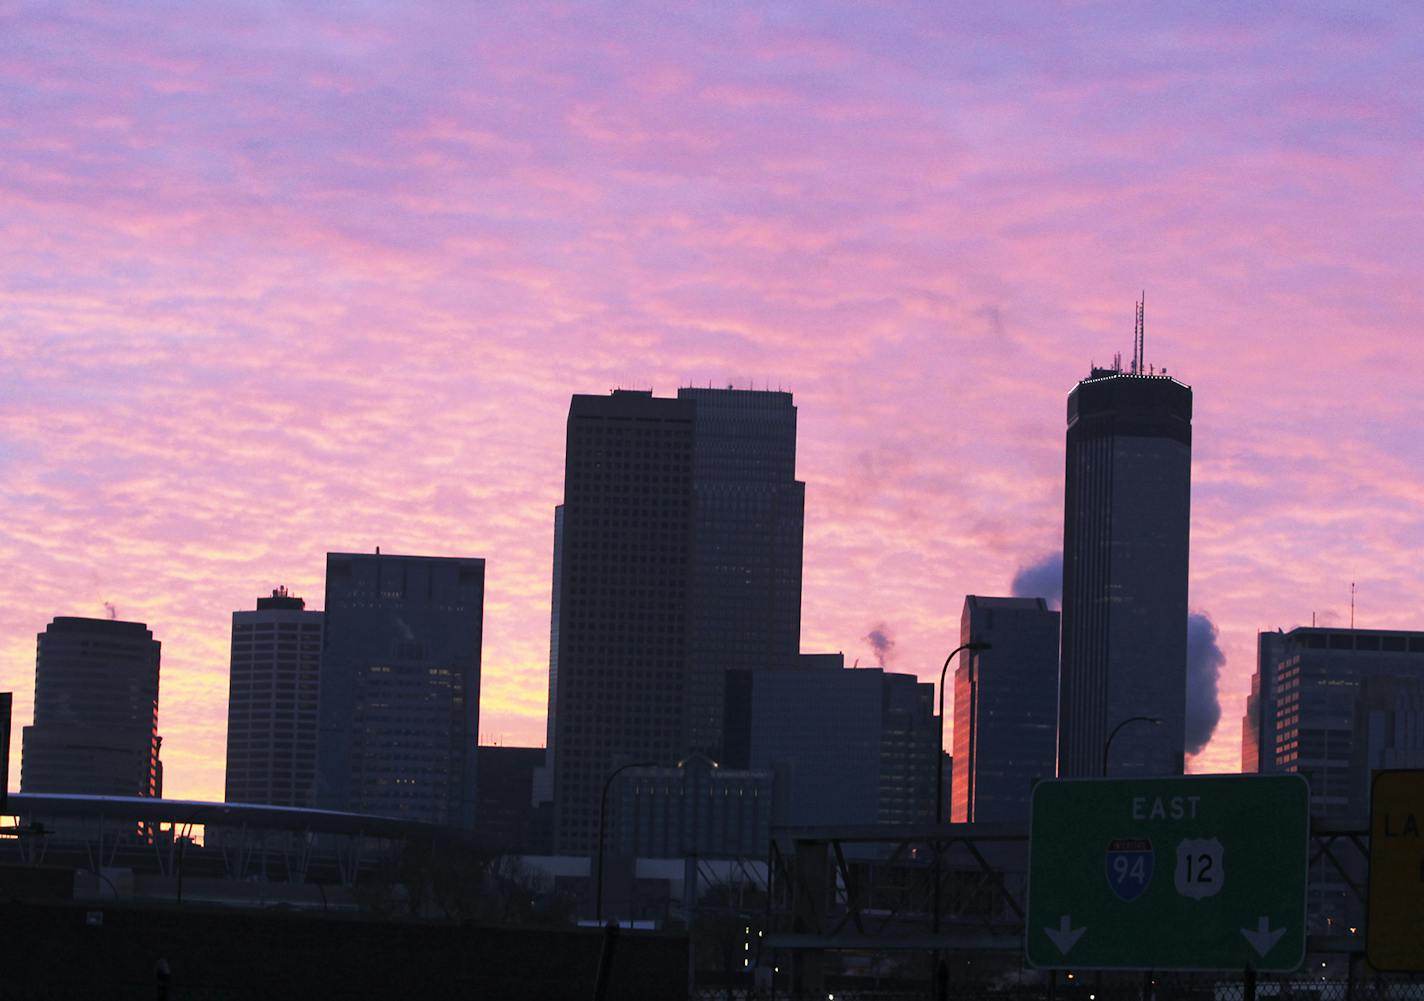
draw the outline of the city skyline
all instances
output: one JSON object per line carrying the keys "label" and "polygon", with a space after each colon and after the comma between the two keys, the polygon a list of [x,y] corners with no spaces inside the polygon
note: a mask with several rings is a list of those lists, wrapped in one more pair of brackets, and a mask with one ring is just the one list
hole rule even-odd
{"label": "city skyline", "polygon": [[1076,380],[1130,347],[1133,298],[1146,287],[1147,358],[1194,388],[1190,605],[1220,628],[1222,721],[1192,770],[1235,771],[1259,628],[1349,624],[1352,580],[1360,628],[1418,629],[1424,586],[1412,556],[1424,547],[1418,268],[1423,178],[1411,164],[1419,137],[1418,11],[1149,13],[1126,7],[1072,21],[981,11],[949,17],[788,7],[778,13],[638,22],[610,11],[498,13],[472,18],[260,14],[50,12],[16,15],[5,40],[8,162],[0,167],[5,278],[0,280],[0,552],[13,569],[0,592],[0,690],[14,690],[16,731],[31,718],[35,636],[56,615],[142,620],[162,643],[165,788],[170,796],[221,799],[230,614],[277,585],[320,596],[326,552],[478,553],[488,561],[480,736],[508,744],[542,744],[547,691],[551,511],[560,498],[563,424],[570,394],[752,383],[795,392],[806,533],[801,646],[932,679],[955,639],[965,594],[1008,594],[1014,577],[1062,545],[1063,402]]}

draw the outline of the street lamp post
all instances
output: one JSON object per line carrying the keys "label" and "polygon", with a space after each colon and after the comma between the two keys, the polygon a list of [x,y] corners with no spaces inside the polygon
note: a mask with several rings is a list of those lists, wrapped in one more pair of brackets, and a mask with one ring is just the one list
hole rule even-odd
{"label": "street lamp post", "polygon": [[948,668],[954,657],[962,651],[979,652],[991,649],[992,645],[987,642],[971,642],[957,647],[947,657],[941,670],[939,690],[939,700],[938,745],[935,819],[937,827],[943,820],[943,742],[945,694],[945,685]]}
{"label": "street lamp post", "polygon": [[1159,725],[1164,721],[1160,718],[1145,716],[1133,716],[1119,722],[1111,732],[1105,741],[1103,749],[1101,776],[1106,777],[1108,772],[1109,752],[1113,740],[1124,727],[1135,722],[1146,722],[1154,725]]}
{"label": "street lamp post", "polygon": [[603,903],[605,823],[607,795],[614,779],[625,770],[640,767],[658,767],[656,762],[632,762],[619,767],[609,774],[603,785],[600,802],[597,856],[596,895],[596,922],[602,925]]}
{"label": "street lamp post", "polygon": [[[951,651],[945,660],[940,674],[938,734],[935,763],[936,767],[935,840],[933,847],[933,900],[932,931],[937,937],[941,927],[941,907],[942,879],[941,868],[942,850],[938,839],[943,818],[943,776],[944,691],[948,667],[956,655],[963,651],[978,652],[991,649],[991,643],[981,641],[963,644]],[[937,981],[941,979],[940,953],[937,947],[932,955],[931,990],[936,990]]]}

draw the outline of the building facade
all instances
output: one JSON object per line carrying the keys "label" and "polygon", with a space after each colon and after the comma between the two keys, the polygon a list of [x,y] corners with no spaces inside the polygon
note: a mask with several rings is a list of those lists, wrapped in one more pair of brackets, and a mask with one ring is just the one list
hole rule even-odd
{"label": "building facade", "polygon": [[1350,816],[1363,818],[1370,815],[1374,772],[1390,769],[1424,769],[1424,666],[1417,672],[1402,676],[1393,674],[1362,678],[1356,703],[1352,742],[1352,771]]}
{"label": "building facade", "polygon": [[670,765],[696,751],[717,760],[723,752],[724,674],[729,667],[787,665],[794,662],[799,635],[803,485],[794,480],[795,410],[788,393],[683,389],[674,400],[638,390],[572,398],[567,427],[564,502],[556,512],[548,752],[558,851],[589,852],[596,842],[601,785],[614,768],[633,761]]}
{"label": "building facade", "polygon": [[[1268,708],[1256,715],[1259,736],[1256,751],[1261,771],[1302,774],[1311,788],[1311,812],[1315,817],[1366,823],[1371,771],[1391,760],[1413,760],[1411,728],[1419,718],[1415,700],[1418,681],[1424,677],[1424,632],[1301,627],[1290,631],[1264,634],[1253,692],[1269,694]],[[1351,855],[1335,862],[1322,856],[1311,865],[1308,913],[1312,933],[1338,934],[1338,928],[1360,925],[1364,909],[1348,882],[1361,884],[1366,876],[1363,860]]]}
{"label": "building facade", "polygon": [[[1275,711],[1274,688],[1275,666],[1281,658],[1285,633],[1279,631],[1258,633],[1258,669],[1253,675],[1242,723],[1242,773],[1267,773],[1275,772],[1274,747],[1274,731]],[[1270,741],[1269,747],[1264,741],[1268,736]]]}
{"label": "building facade", "polygon": [[[1304,774],[1311,785],[1311,812],[1320,817],[1352,818],[1367,799],[1368,769],[1356,755],[1367,751],[1366,734],[1356,732],[1359,714],[1385,713],[1396,696],[1407,714],[1412,681],[1424,678],[1424,632],[1300,627],[1285,633],[1266,634],[1272,641],[1260,644],[1261,659],[1252,686],[1253,691],[1270,693],[1271,711],[1258,722],[1257,756],[1263,770]],[[1383,729],[1384,717],[1379,716],[1374,738],[1377,755],[1397,739],[1406,748],[1412,739],[1405,730],[1396,737]],[[1375,684],[1374,696],[1362,702],[1362,686],[1369,681]],[[1386,686],[1383,679],[1399,679],[1399,685]],[[1383,756],[1372,766],[1385,767]]]}
{"label": "building facade", "polygon": [[704,755],[694,754],[674,766],[628,769],[617,778],[610,794],[609,845],[618,855],[670,858],[762,857],[769,844],[773,810],[773,774],[769,771],[725,769]]}
{"label": "building facade", "polygon": [[961,653],[954,677],[954,759],[959,765],[953,773],[950,818],[955,823],[1028,821],[1032,786],[1040,779],[1054,777],[1056,757],[1059,615],[1041,598],[1010,598],[967,595],[961,619],[960,643],[990,643],[992,649]]}
{"label": "building facade", "polygon": [[688,675],[685,701],[686,749],[719,760],[723,757],[724,673],[794,666],[799,652],[805,486],[795,478],[797,412],[790,393],[727,389],[681,388],[677,398],[695,404],[692,467],[692,543],[690,553],[688,604]]}
{"label": "building facade", "polygon": [[[935,811],[935,769],[941,765],[933,687],[912,676],[888,673],[878,668],[843,670],[843,657],[801,657],[799,668],[729,673],[728,730],[743,729],[749,734],[749,769],[775,773],[775,824],[799,826],[853,824],[916,824],[932,822]],[[750,716],[744,724],[736,719],[743,711]],[[731,697],[743,691],[746,698]]]}
{"label": "building facade", "polygon": [[367,813],[466,828],[475,823],[478,719],[485,565],[482,559],[382,555],[329,553],[327,559],[324,635],[318,702],[317,807]]}
{"label": "building facade", "polygon": [[161,646],[144,623],[57,616],[37,638],[34,722],[22,730],[21,792],[156,797],[162,796],[162,768],[159,757],[158,711]]}
{"label": "building facade", "polygon": [[1069,394],[1065,481],[1064,563],[1057,770],[1061,776],[1093,776],[1102,772],[1104,747],[1117,725],[1137,715],[1159,719],[1161,724],[1128,726],[1112,741],[1110,774],[1123,777],[1181,774],[1184,762],[1188,556],[1190,489],[1192,393],[1189,387],[1169,377],[1094,368]]}
{"label": "building facade", "polygon": [[256,609],[232,612],[225,801],[309,808],[313,803],[316,768],[318,693],[322,643],[323,613],[305,610],[305,601],[281,588],[256,601]]}
{"label": "building facade", "polygon": [[534,793],[535,775],[541,770],[545,760],[544,748],[514,747],[486,745],[478,747],[478,798],[477,803],[478,831],[482,841],[496,851],[514,854],[548,855],[552,853],[551,804],[547,802],[536,804]]}

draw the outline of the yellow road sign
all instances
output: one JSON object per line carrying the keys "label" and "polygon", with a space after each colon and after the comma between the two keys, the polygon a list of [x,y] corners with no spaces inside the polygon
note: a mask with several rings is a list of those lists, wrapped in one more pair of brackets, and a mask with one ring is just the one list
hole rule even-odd
{"label": "yellow road sign", "polygon": [[1366,949],[1368,962],[1379,971],[1424,971],[1424,770],[1388,770],[1375,773],[1372,790],[1368,919]]}

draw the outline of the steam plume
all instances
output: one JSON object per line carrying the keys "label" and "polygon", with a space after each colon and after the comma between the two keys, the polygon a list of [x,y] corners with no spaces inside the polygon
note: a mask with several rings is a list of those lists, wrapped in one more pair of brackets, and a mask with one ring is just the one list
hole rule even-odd
{"label": "steam plume", "polygon": [[890,635],[887,624],[881,622],[874,626],[863,639],[870,643],[880,669],[885,667],[895,645],[895,641]]}

